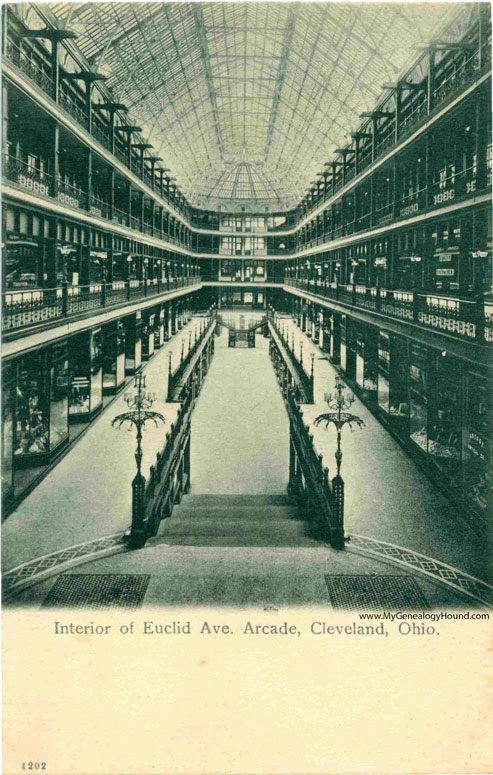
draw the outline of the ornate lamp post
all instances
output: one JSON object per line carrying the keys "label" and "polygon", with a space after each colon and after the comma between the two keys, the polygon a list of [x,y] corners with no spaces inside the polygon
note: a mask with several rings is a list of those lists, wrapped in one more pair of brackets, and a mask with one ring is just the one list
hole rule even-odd
{"label": "ornate lamp post", "polygon": [[314,424],[318,425],[325,423],[326,429],[331,423],[335,425],[337,432],[337,449],[335,455],[337,466],[337,477],[340,477],[340,472],[343,454],[341,448],[341,434],[343,426],[347,423],[352,431],[352,424],[356,424],[359,428],[364,427],[364,421],[356,415],[351,414],[346,411],[354,403],[355,399],[354,394],[343,395],[343,382],[338,374],[335,381],[335,394],[326,394],[325,399],[330,409],[336,410],[335,411],[321,414],[315,419]]}
{"label": "ornate lamp post", "polygon": [[152,421],[157,428],[160,422],[165,423],[165,418],[160,414],[150,409],[156,397],[155,392],[145,392],[145,375],[141,373],[136,375],[134,385],[137,392],[133,395],[127,392],[123,395],[130,411],[117,415],[112,422],[112,426],[119,429],[128,422],[128,430],[135,426],[137,433],[137,445],[135,455],[137,466],[137,472],[132,482],[132,524],[129,541],[132,548],[139,548],[145,544],[144,525],[144,495],[146,479],[141,472],[142,452],[142,432],[145,428],[146,422]]}

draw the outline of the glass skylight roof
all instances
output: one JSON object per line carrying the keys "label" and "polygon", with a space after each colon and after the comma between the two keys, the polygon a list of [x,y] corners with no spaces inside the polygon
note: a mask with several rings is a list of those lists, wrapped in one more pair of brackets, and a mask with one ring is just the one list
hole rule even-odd
{"label": "glass skylight roof", "polygon": [[143,127],[145,139],[151,143],[192,203],[209,196],[276,199],[292,203],[297,202],[335,148],[347,143],[358,122],[360,113],[372,109],[384,82],[395,81],[397,76],[417,56],[417,49],[439,35],[441,29],[459,15],[474,12],[474,4],[396,2],[387,3],[291,2],[240,2],[92,3],[50,3],[45,5],[61,25],[78,32],[77,44],[91,66],[109,76],[107,83],[116,99],[129,106],[131,121]]}

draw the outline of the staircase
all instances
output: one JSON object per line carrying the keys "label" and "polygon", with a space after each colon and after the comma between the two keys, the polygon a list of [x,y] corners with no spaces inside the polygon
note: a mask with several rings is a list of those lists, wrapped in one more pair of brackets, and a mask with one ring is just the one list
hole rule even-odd
{"label": "staircase", "polygon": [[320,542],[311,533],[311,525],[300,518],[295,498],[285,495],[186,495],[180,505],[175,506],[171,518],[162,521],[158,535],[147,543],[149,545],[160,543],[188,546],[236,546],[308,547],[319,546]]}

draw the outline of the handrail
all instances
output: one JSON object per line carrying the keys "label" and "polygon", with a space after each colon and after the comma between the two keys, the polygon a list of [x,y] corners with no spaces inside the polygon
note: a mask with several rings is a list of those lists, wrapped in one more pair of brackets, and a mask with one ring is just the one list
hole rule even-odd
{"label": "handrail", "polygon": [[[183,400],[178,409],[176,417],[165,437],[165,441],[161,451],[157,451],[155,463],[151,465],[147,482],[142,475],[140,481],[137,476],[133,481],[132,506],[132,521],[131,530],[126,534],[130,548],[141,548],[149,538],[156,535],[162,520],[171,516],[175,504],[180,503],[182,496],[190,490],[190,454],[191,418],[197,397],[206,376],[214,350],[211,345],[203,367],[199,369],[196,378],[189,384],[181,386],[184,393]],[[212,319],[208,332],[214,331]]]}
{"label": "handrail", "polygon": [[139,487],[133,486],[132,511],[132,528],[127,534],[127,539],[131,548],[141,548],[149,538],[157,534],[161,520],[171,515],[174,506],[190,488],[190,423],[195,401],[190,391],[184,401],[179,407],[176,418],[166,435],[164,445],[161,451],[157,452],[155,464],[151,466],[147,484],[144,478]]}
{"label": "handrail", "polygon": [[334,300],[340,303],[355,307],[363,307],[385,315],[407,321],[428,329],[440,330],[466,340],[482,344],[491,343],[493,339],[492,320],[489,312],[491,301],[477,294],[474,298],[451,297],[432,291],[376,288],[352,284],[338,284],[325,281],[311,281],[303,279],[286,278],[285,285],[300,289],[319,297]]}
{"label": "handrail", "polygon": [[130,280],[105,283],[93,283],[89,285],[73,285],[66,284],[53,288],[13,289],[2,293],[2,324],[4,332],[16,331],[24,328],[51,320],[74,317],[88,310],[103,309],[112,306],[122,306],[137,299],[162,295],[176,289],[190,286],[201,282],[200,276],[168,278],[164,280],[158,279],[156,284],[152,285],[143,280]]}
{"label": "handrail", "polygon": [[275,363],[277,376],[283,390],[287,389],[288,384],[294,384],[297,396],[302,403],[314,403],[314,364],[312,359],[310,375],[306,370],[303,364],[302,344],[300,342],[300,357],[298,358],[294,351],[294,346],[291,346],[276,322],[272,311],[268,316],[268,323],[271,334],[270,352],[271,358]]}
{"label": "handrail", "polygon": [[189,379],[197,360],[200,356],[214,332],[216,324],[216,317],[214,308],[210,310],[210,319],[208,324],[203,327],[198,338],[194,342],[193,346],[189,350],[184,358],[182,347],[180,362],[174,371],[171,370],[172,362],[171,352],[169,356],[168,386],[167,397],[167,402],[182,401],[183,388],[187,388]]}

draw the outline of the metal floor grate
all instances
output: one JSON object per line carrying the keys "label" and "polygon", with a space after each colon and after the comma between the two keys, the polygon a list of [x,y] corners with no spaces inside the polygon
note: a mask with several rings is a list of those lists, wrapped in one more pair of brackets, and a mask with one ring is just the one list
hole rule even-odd
{"label": "metal floor grate", "polygon": [[331,603],[334,609],[343,610],[395,610],[427,610],[429,606],[427,600],[414,577],[398,575],[375,576],[369,575],[339,576],[325,574],[325,578]]}
{"label": "metal floor grate", "polygon": [[59,577],[43,602],[42,607],[47,608],[65,607],[70,608],[101,608],[132,609],[142,606],[150,579],[150,575],[87,574],[70,574]]}

